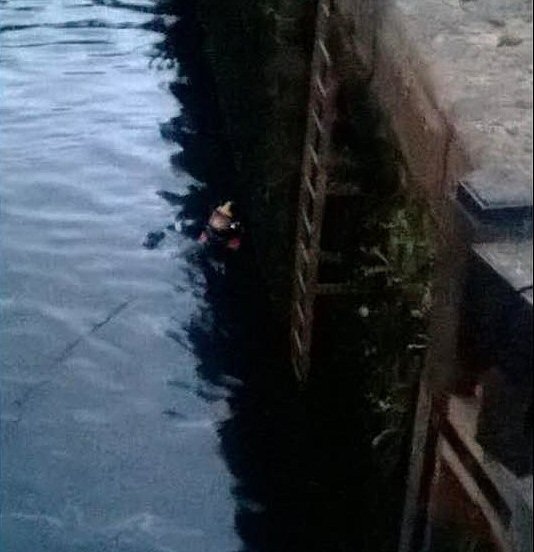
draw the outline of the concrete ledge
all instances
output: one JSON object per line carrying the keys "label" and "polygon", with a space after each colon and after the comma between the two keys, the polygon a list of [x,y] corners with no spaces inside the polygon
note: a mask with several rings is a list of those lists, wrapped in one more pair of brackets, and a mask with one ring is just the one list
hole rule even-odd
{"label": "concrete ledge", "polygon": [[[386,118],[406,164],[406,169],[412,186],[421,190],[434,211],[437,225],[447,233],[451,220],[446,206],[460,179],[473,170],[489,167],[513,169],[518,188],[529,189],[532,182],[532,6],[529,0],[510,2],[503,0],[467,1],[425,0],[338,0],[340,18],[347,21],[345,43],[358,59],[357,64],[366,68],[372,92]],[[509,181],[502,181],[502,189],[508,188]]]}

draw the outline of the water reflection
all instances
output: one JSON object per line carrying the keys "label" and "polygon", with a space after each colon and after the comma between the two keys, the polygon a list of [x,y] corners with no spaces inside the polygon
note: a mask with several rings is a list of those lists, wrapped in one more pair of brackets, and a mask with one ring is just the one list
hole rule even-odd
{"label": "water reflection", "polygon": [[[175,12],[153,2],[50,2],[31,10],[16,9],[38,0],[12,0],[1,3],[2,78],[7,90],[2,103],[1,171],[3,311],[0,388],[2,394],[1,549],[7,552],[78,552],[90,550],[156,552],[175,550],[235,551],[239,546],[233,522],[232,476],[218,452],[217,421],[227,419],[227,389],[196,376],[198,362],[188,333],[191,314],[202,328],[210,328],[212,315],[202,295],[206,279],[196,264],[183,260],[186,250],[195,258],[195,243],[183,236],[195,234],[182,217],[176,233],[173,214],[182,209],[175,201],[191,186],[201,200],[206,187],[177,169],[175,175],[168,164],[170,151],[181,147],[162,141],[157,123],[181,114],[164,81],[185,82],[170,72],[175,60],[155,57],[150,71],[145,53],[155,40],[173,42],[167,28],[178,20]],[[143,236],[154,229],[152,250],[142,248]]]}

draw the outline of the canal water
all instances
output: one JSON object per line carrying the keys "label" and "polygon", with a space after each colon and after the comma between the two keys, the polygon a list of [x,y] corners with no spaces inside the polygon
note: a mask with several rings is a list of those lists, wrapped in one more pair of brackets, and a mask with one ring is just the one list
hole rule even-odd
{"label": "canal water", "polygon": [[194,17],[194,3],[183,0],[0,0],[0,178],[1,362],[0,549],[4,552],[335,552],[378,548],[364,545],[372,523],[360,476],[352,396],[343,401],[342,383],[327,390],[322,385],[306,397],[298,392],[285,359],[284,338],[269,317],[250,242],[223,269],[199,249],[195,239],[213,204],[233,196],[235,175],[221,128],[214,89],[200,53],[201,29]]}
{"label": "canal water", "polygon": [[[279,365],[269,339],[250,256],[246,252],[233,270],[238,276],[225,275],[199,251],[194,236],[211,203],[222,198],[232,180],[232,169],[219,132],[214,99],[198,65],[198,35],[187,9],[146,0],[1,0],[0,5],[0,82],[1,274],[1,551],[6,552],[136,552],[226,552],[294,549],[300,537],[297,506],[298,432],[290,430],[299,414],[286,368]],[[275,385],[265,387],[265,372]]]}

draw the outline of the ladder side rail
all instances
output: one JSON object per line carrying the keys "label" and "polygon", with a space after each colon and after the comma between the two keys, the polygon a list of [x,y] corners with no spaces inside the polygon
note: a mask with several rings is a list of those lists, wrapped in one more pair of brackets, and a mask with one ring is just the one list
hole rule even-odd
{"label": "ladder side rail", "polygon": [[[305,139],[304,144],[298,205],[291,324],[291,341],[293,362],[296,374],[299,379],[304,379],[309,369],[309,357],[311,346],[313,326],[313,310],[315,298],[322,219],[326,194],[327,177],[323,163],[329,152],[331,126],[333,121],[331,60],[325,46],[328,29],[331,3],[327,0],[319,0],[317,9],[316,33],[310,73],[310,90]],[[307,216],[311,210],[311,221]],[[317,143],[319,151],[315,149]]]}

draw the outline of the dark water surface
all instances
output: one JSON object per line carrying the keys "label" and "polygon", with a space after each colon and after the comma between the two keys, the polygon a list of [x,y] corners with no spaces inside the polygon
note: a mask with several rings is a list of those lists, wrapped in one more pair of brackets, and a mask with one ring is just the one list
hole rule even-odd
{"label": "dark water surface", "polygon": [[[223,276],[200,250],[194,239],[214,202],[231,197],[235,175],[221,128],[214,89],[200,53],[201,29],[194,18],[194,3],[184,0],[0,0],[0,108],[1,382],[1,552],[341,552],[377,549],[358,545],[372,524],[359,514],[369,509],[356,468],[359,444],[355,436],[354,396],[337,377],[319,381],[306,397],[298,394],[284,355],[285,338],[269,319],[249,242],[229,261]],[[150,232],[156,238],[146,245],[142,243]]]}
{"label": "dark water surface", "polygon": [[[247,322],[238,319],[240,299],[195,254],[195,242],[187,233],[171,229],[176,216],[188,209],[192,217],[203,213],[209,193],[182,166],[197,166],[196,176],[223,182],[229,171],[205,144],[201,161],[188,137],[187,115],[177,97],[192,97],[176,58],[193,45],[180,42],[180,27],[171,9],[150,1],[50,0],[5,0],[0,2],[1,137],[0,142],[1,211],[1,339],[2,445],[1,466],[2,552],[78,551],[213,552],[286,548],[272,543],[277,519],[260,523],[266,532],[258,537],[255,521],[280,497],[272,494],[292,486],[270,481],[288,477],[287,462],[272,444],[272,428],[289,420],[274,420],[264,405],[273,398],[249,392],[257,346],[247,337],[255,330],[253,309]],[[164,230],[166,238],[153,250],[141,246],[147,232]],[[196,102],[197,127],[211,114]],[[244,282],[242,293],[254,295]],[[282,529],[287,544],[291,530]],[[190,38],[182,24],[185,43]],[[277,507],[275,517],[286,514]]]}

